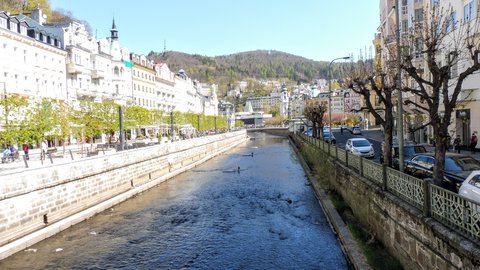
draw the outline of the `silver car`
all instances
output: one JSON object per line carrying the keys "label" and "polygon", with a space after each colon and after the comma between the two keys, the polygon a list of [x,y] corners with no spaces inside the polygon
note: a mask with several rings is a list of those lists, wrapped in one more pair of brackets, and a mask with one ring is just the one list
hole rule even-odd
{"label": "silver car", "polygon": [[459,194],[466,198],[467,198],[480,204],[480,170],[475,170],[477,171],[472,171],[471,173],[461,185],[459,190]]}
{"label": "silver car", "polygon": [[375,154],[372,144],[365,138],[349,138],[346,143],[345,150],[353,154],[354,155],[360,156],[368,158],[374,158]]}

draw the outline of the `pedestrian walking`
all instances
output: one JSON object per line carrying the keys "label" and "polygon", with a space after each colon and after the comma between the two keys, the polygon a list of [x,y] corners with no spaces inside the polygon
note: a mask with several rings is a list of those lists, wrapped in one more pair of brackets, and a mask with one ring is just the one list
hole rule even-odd
{"label": "pedestrian walking", "polygon": [[47,141],[45,139],[43,142],[42,140],[41,149],[41,160],[45,160],[48,149]]}
{"label": "pedestrian walking", "polygon": [[27,143],[24,143],[23,145],[23,149],[26,161],[27,160],[29,160],[29,153],[28,155],[29,151],[29,147]]}
{"label": "pedestrian walking", "polygon": [[470,149],[472,154],[476,153],[475,152],[475,150],[478,140],[476,135],[475,132],[473,132],[471,137],[470,144]]}
{"label": "pedestrian walking", "polygon": [[460,153],[460,148],[461,140],[459,135],[457,135],[457,136],[454,140],[454,148],[455,152]]}

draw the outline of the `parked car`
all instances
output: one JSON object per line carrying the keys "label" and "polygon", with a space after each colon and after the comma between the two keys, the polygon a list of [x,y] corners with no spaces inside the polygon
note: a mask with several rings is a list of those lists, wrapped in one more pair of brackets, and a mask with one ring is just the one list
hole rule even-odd
{"label": "parked car", "polygon": [[333,134],[332,132],[331,136],[329,132],[325,132],[324,130],[323,139],[326,142],[330,142],[330,139],[334,145],[335,143],[336,145],[336,139],[334,135]]}
{"label": "parked car", "polygon": [[307,136],[312,137],[313,135],[313,130],[311,129],[309,129],[303,132],[303,134]]}
{"label": "parked car", "polygon": [[[480,161],[477,160],[468,155],[450,153],[446,153],[445,160],[445,165],[444,178],[442,182],[443,187],[457,193],[460,187],[460,186],[473,170],[480,170]],[[405,173],[412,175],[421,179],[429,178],[433,178],[433,170],[435,158],[435,153],[424,153],[420,154],[417,154],[410,160],[405,163]]]}
{"label": "parked car", "polygon": [[352,138],[348,139],[345,146],[345,150],[355,155],[370,158],[374,158],[375,154],[372,144],[365,138]]}
{"label": "parked car", "polygon": [[353,127],[351,131],[352,134],[355,135],[360,135],[362,134],[361,131],[360,127]]}
{"label": "parked car", "polygon": [[466,179],[461,185],[459,189],[459,194],[467,198],[480,204],[480,170],[475,170],[477,171],[472,171],[468,177]]}
{"label": "parked car", "polygon": [[[404,164],[408,161],[412,159],[415,154],[424,153],[428,152],[427,151],[424,145],[416,145],[412,143],[405,143],[404,146]],[[398,144],[393,144],[392,147],[392,164],[393,168],[398,169],[399,167],[399,148]],[[380,163],[384,163],[384,154],[383,152],[384,142],[382,142],[380,158]]]}

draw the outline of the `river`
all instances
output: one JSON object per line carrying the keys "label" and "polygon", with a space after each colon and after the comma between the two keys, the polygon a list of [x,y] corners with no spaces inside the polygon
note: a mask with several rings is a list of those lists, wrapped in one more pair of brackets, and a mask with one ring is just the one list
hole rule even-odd
{"label": "river", "polygon": [[0,269],[348,269],[345,257],[309,185],[304,172],[287,139],[261,133],[251,133],[255,139],[214,158],[197,167],[93,217],[0,262]]}

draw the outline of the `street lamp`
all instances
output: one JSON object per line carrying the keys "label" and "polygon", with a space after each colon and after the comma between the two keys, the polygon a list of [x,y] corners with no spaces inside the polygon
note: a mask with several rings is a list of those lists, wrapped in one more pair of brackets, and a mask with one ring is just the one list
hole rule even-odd
{"label": "street lamp", "polygon": [[328,76],[329,98],[329,140],[329,144],[333,143],[332,142],[331,137],[332,139],[332,132],[331,128],[332,124],[332,118],[331,105],[332,101],[331,94],[332,96],[331,81],[331,66],[334,61],[339,60],[346,60],[350,59],[350,56],[346,56],[344,57],[336,58],[332,60],[329,64],[328,69]]}
{"label": "street lamp", "polygon": [[400,9],[398,9],[400,2],[399,0],[396,0],[395,19],[396,17],[396,38],[397,52],[396,50],[397,56],[397,67],[398,71],[397,78],[397,96],[398,94],[397,100],[398,104],[397,105],[397,133],[399,156],[399,169],[402,173],[404,170],[404,138],[403,131],[404,133],[403,126],[403,106],[401,86],[402,82],[401,67],[400,69],[401,61],[401,57],[400,59],[401,54],[400,41],[401,43],[400,34],[400,20],[399,15]]}

